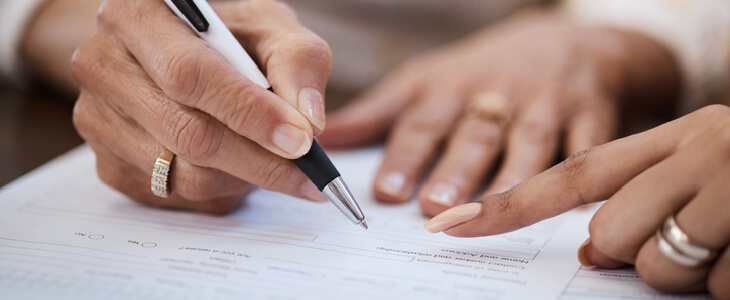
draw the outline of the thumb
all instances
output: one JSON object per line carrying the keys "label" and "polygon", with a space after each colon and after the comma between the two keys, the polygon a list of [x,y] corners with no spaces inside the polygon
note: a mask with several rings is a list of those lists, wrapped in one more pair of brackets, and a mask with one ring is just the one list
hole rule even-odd
{"label": "thumb", "polygon": [[297,20],[295,12],[284,3],[272,1],[217,2],[213,7],[233,33],[258,62],[265,73],[275,93],[297,110],[308,120],[315,135],[321,133],[325,126],[325,116],[324,91],[332,68],[332,55],[329,45],[320,37],[305,27]]}
{"label": "thumb", "polygon": [[629,264],[618,260],[616,260],[611,258],[603,254],[596,249],[593,245],[590,236],[580,247],[577,254],[580,264],[584,267],[591,268],[596,266],[607,269],[615,269],[623,267]]}

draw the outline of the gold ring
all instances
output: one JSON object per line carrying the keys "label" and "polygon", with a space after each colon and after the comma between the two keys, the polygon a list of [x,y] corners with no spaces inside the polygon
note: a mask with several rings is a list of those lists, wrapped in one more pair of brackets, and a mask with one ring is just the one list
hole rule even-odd
{"label": "gold ring", "polygon": [[154,165],[152,173],[151,182],[151,190],[153,194],[159,197],[167,198],[170,193],[170,190],[168,177],[170,172],[170,168],[175,155],[169,150],[163,147],[163,150],[157,159]]}
{"label": "gold ring", "polygon": [[467,107],[468,114],[488,121],[492,121],[502,125],[510,120],[507,111],[507,99],[503,94],[495,92],[483,92],[474,95],[472,100]]}
{"label": "gold ring", "polygon": [[658,248],[663,255],[673,261],[679,264],[690,267],[694,267],[702,265],[712,261],[717,257],[718,251],[699,245],[691,241],[687,234],[679,227],[673,215],[671,215],[665,219],[663,225],[657,231],[656,235],[658,244]]}

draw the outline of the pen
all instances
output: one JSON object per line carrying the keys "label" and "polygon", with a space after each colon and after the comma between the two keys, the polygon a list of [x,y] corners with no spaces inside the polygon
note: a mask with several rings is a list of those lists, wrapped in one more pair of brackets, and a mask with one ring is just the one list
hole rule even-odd
{"label": "pen", "polygon": [[[163,0],[167,5],[177,16],[188,24],[197,35],[223,56],[223,58],[248,79],[267,90],[272,91],[271,85],[251,58],[205,0]],[[353,222],[367,229],[368,227],[362,212],[346,184],[337,170],[318,143],[314,140],[310,149],[305,155],[293,161],[299,168],[335,206]]]}

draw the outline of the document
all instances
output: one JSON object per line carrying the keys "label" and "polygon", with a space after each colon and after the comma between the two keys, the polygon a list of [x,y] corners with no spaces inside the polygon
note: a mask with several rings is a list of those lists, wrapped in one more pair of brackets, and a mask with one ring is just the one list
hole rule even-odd
{"label": "document", "polygon": [[581,268],[575,275],[562,295],[561,300],[593,300],[616,299],[664,299],[668,300],[687,299],[713,299],[708,295],[678,294],[671,295],[660,293],[650,288],[643,283],[635,270],[631,269],[610,270],[592,269]]}
{"label": "document", "polygon": [[[381,148],[330,154],[365,213],[370,229],[365,230],[351,223],[331,204],[317,204],[262,190],[254,192],[237,212],[224,217],[151,208],[136,203],[103,184],[96,176],[94,155],[88,146],[82,146],[0,189],[0,299],[552,299],[619,298],[646,299],[677,298],[656,292],[645,286],[632,270],[608,271],[581,269],[575,251],[587,237],[587,225],[595,209],[579,209],[511,233],[490,237],[464,239],[429,233],[422,227],[425,221],[416,202],[402,205],[378,205],[371,193],[372,179],[381,158]],[[685,297],[703,300],[703,295]]]}

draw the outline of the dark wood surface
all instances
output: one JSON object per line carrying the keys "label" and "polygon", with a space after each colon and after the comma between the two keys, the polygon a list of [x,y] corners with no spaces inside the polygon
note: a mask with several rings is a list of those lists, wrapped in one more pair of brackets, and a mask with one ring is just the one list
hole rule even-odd
{"label": "dark wood surface", "polygon": [[79,145],[83,142],[76,132],[72,124],[73,99],[57,95],[41,87],[31,88],[23,91],[0,87],[0,187],[4,185],[63,153]]}

